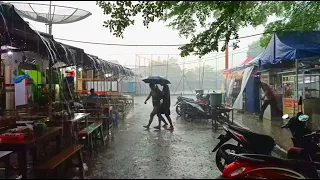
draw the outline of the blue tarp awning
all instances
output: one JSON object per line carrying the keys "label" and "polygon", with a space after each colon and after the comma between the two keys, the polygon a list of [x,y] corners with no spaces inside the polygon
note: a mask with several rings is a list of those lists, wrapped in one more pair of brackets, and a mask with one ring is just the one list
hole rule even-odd
{"label": "blue tarp awning", "polygon": [[266,49],[262,54],[263,55],[259,58],[261,61],[261,65],[270,64],[278,64],[281,60],[282,62],[296,60],[314,60],[320,57],[320,31],[310,31],[298,32],[294,31],[292,32],[287,32],[283,34],[274,33]]}
{"label": "blue tarp awning", "polygon": [[29,75],[18,75],[20,76],[16,76],[14,79],[14,83],[16,84],[19,83],[25,79],[26,79],[30,82],[32,82],[32,80]]}

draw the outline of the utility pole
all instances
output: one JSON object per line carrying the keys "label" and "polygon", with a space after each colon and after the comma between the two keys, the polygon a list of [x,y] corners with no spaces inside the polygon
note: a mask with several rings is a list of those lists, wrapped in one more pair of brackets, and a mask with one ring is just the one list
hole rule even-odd
{"label": "utility pole", "polygon": [[151,75],[154,75],[152,74],[153,72],[153,67],[152,69],[153,63],[153,58],[152,60],[153,56],[151,54]]}
{"label": "utility pole", "polygon": [[216,91],[218,88],[218,74],[217,70],[218,70],[217,66],[219,65],[217,65],[218,59],[218,52],[216,55],[216,66],[215,64],[216,68]]}
{"label": "utility pole", "polygon": [[169,53],[167,56],[167,61],[166,74],[166,78],[168,78],[168,65],[169,57]]}
{"label": "utility pole", "polygon": [[199,59],[199,89],[201,89],[201,74],[200,76],[201,72],[201,59]]}
{"label": "utility pole", "polygon": [[182,94],[184,94],[184,82],[185,72],[184,74],[185,70],[185,58],[183,58],[183,80],[182,78],[183,82],[183,90]]}
{"label": "utility pole", "polygon": [[201,89],[203,89],[203,83],[204,77],[205,65],[204,64],[206,63],[203,63],[202,77]]}
{"label": "utility pole", "polygon": [[226,70],[229,69],[228,64],[228,43],[226,43],[226,47],[225,56],[225,68]]}
{"label": "utility pole", "polygon": [[232,69],[233,67],[233,51],[232,53],[231,66]]}
{"label": "utility pole", "polygon": [[134,90],[135,88],[134,92],[135,91],[134,93],[136,96],[137,92],[137,80],[136,75],[140,73],[137,71],[137,65],[136,67],[138,57],[136,53],[135,60],[136,58],[135,63],[135,81],[134,86],[135,86]]}

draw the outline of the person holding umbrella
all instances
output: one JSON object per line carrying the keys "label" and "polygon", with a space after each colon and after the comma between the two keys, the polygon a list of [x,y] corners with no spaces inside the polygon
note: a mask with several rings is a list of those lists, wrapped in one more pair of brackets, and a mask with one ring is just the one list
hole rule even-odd
{"label": "person holding umbrella", "polygon": [[[161,117],[160,110],[160,105],[161,105],[160,101],[162,98],[162,94],[161,92],[155,84],[156,83],[150,83],[149,86],[151,90],[150,93],[146,99],[144,103],[146,104],[148,100],[152,97],[153,109],[152,113],[151,111],[149,122],[148,125],[142,127],[149,129],[150,126],[152,122],[155,115],[157,115],[159,120],[159,124],[160,124],[162,120],[165,124],[166,126],[167,124],[162,116]],[[155,128],[160,129],[160,126],[156,126]]]}
{"label": "person holding umbrella", "polygon": [[[169,122],[170,126],[168,129],[168,130],[172,130],[174,129],[171,118],[170,117],[170,90],[168,85],[164,83],[161,83],[161,84],[163,87],[162,93],[163,97],[163,103],[162,103],[160,108],[161,114],[165,114],[166,117]],[[161,124],[161,123],[160,119],[159,122],[159,128]]]}

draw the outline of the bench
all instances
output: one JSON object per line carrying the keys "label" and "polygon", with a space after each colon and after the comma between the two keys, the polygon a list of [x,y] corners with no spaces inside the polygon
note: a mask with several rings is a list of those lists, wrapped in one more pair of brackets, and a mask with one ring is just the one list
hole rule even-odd
{"label": "bench", "polygon": [[[92,108],[88,107],[86,110],[87,113],[90,113],[90,116],[88,117],[88,121],[92,123],[98,121],[102,121],[103,130],[106,131],[107,131],[107,135],[109,135],[109,131],[112,125],[111,120],[112,115],[109,113],[112,112],[109,108],[111,108],[101,106],[101,107]],[[107,109],[108,111],[108,112],[106,111]]]}
{"label": "bench", "polygon": [[[87,146],[91,145],[91,153],[93,150],[93,139],[96,140],[101,140],[101,141],[104,146],[104,140],[103,131],[102,122],[97,121],[99,122],[94,122],[87,127],[82,130],[79,132],[78,133],[78,139],[81,141],[85,139],[87,139]],[[100,137],[98,137],[98,132],[99,130]],[[96,137],[93,137],[94,136]]]}
{"label": "bench", "polygon": [[55,178],[57,177],[50,176],[55,169],[56,174],[57,173],[59,179],[60,177],[60,175],[58,167],[63,163],[68,160],[72,160],[70,159],[76,154],[79,160],[79,164],[76,166],[80,168],[79,169],[81,174],[80,175],[80,179],[84,179],[84,175],[83,162],[81,150],[83,147],[83,145],[71,145],[71,146],[67,148],[62,151],[57,155],[51,158],[46,162],[40,166],[35,169],[36,171],[37,178],[42,179],[51,178]]}

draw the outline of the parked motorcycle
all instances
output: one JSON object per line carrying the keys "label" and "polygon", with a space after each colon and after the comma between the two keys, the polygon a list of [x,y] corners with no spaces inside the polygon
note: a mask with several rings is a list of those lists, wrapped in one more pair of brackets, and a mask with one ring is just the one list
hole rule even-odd
{"label": "parked motorcycle", "polygon": [[182,115],[185,121],[191,121],[195,119],[206,119],[210,118],[210,113],[207,112],[209,111],[205,111],[199,104],[190,102],[185,102],[181,104]]}
{"label": "parked motorcycle", "polygon": [[178,96],[177,101],[174,106],[176,106],[176,113],[180,116],[182,115],[181,108],[181,104],[184,102],[195,102],[195,100],[191,98],[181,97],[183,96]]}
{"label": "parked motorcycle", "polygon": [[[240,179],[244,178],[257,179],[319,179],[318,171],[320,163],[316,159],[316,155],[319,151],[319,144],[320,134],[318,130],[309,134],[302,136],[301,141],[308,142],[309,146],[306,146],[305,149],[293,147],[288,151],[288,156],[291,156],[291,159],[286,160],[268,155],[256,154],[229,154],[237,160],[229,165],[223,170],[221,177],[225,179]],[[289,155],[290,151],[292,155]]]}
{"label": "parked motorcycle", "polygon": [[[264,154],[269,155],[273,150],[276,144],[273,138],[269,136],[255,133],[246,129],[232,125],[227,124],[226,126],[223,126],[223,128],[226,133],[225,135],[221,134],[218,138],[220,141],[213,150],[212,152],[217,151],[215,161],[216,159],[216,164],[218,168],[221,172],[224,170],[225,166],[233,162],[234,162],[234,157],[230,156],[228,152],[238,154],[251,152],[252,153]],[[237,145],[229,144],[224,144],[232,139],[237,141]]]}
{"label": "parked motorcycle", "polygon": [[209,104],[209,97],[210,99],[209,95],[201,95],[201,96],[200,98],[197,94],[197,100],[191,99],[193,98],[188,98],[180,96],[177,99],[177,101],[174,106],[176,106],[176,113],[180,116],[182,116],[182,112],[181,107],[182,103],[186,102],[190,102],[195,103],[199,105],[206,111],[207,108],[206,104]]}
{"label": "parked motorcycle", "polygon": [[[217,151],[216,156],[216,163],[218,168],[221,172],[224,170],[225,166],[235,161],[234,157],[227,152],[238,154],[245,153],[252,153],[266,155],[270,155],[274,148],[276,144],[273,138],[269,136],[260,134],[235,126],[227,124],[227,125],[223,127],[226,132],[226,135],[221,135],[217,138],[221,140],[217,145],[212,152]],[[308,118],[306,115],[300,116],[304,114],[300,111],[285,124],[282,128],[288,128],[291,132],[292,136],[292,140],[295,146],[295,147],[299,147],[304,148],[308,146],[308,142],[301,140],[303,136],[311,132],[306,126],[305,122],[306,122]],[[232,139],[237,140],[237,145],[229,144],[224,144],[227,142]],[[298,105],[302,106],[302,98],[300,98]],[[284,115],[283,118],[285,119],[289,119],[288,115]],[[299,117],[305,120],[300,122]]]}
{"label": "parked motorcycle", "polygon": [[210,111],[211,107],[209,102],[209,98],[208,96],[204,96],[200,101],[201,102],[185,102],[181,103],[181,110],[183,118],[187,121],[191,121],[195,119],[206,119],[211,118],[210,115]]}
{"label": "parked motorcycle", "polygon": [[[281,127],[283,128],[287,128],[290,130],[293,137],[291,138],[294,146],[292,149],[291,147],[287,153],[288,160],[289,159],[302,159],[307,161],[311,159],[309,158],[316,160],[316,161],[320,161],[320,155],[319,157],[320,149],[319,143],[320,138],[318,137],[319,133],[319,131],[315,131],[313,132],[306,126],[306,122],[309,120],[309,116],[305,115],[301,113],[297,113],[301,115],[297,116],[297,115],[289,120],[286,124]],[[286,119],[290,118],[289,117],[288,115],[285,115],[281,118]]]}

